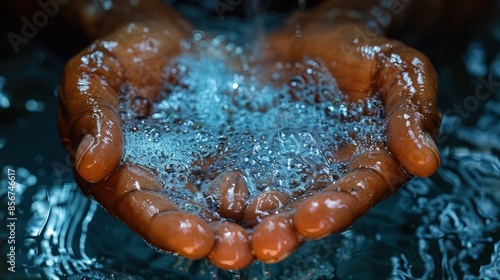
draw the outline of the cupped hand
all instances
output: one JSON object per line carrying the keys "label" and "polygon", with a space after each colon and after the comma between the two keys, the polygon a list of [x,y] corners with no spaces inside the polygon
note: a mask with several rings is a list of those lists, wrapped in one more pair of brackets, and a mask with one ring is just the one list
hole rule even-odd
{"label": "cupped hand", "polygon": [[[175,77],[166,77],[164,71],[165,65],[181,50],[180,41],[191,36],[191,29],[184,24],[180,26],[172,26],[170,20],[160,19],[134,21],[123,25],[111,33],[97,40],[70,60],[65,67],[59,93],[58,123],[63,145],[72,156],[77,182],[83,192],[97,200],[110,214],[123,222],[148,242],[159,249],[194,259],[208,257],[221,268],[236,269],[246,267],[254,260],[251,251],[249,235],[243,227],[231,222],[210,222],[195,215],[184,212],[162,193],[164,189],[156,179],[151,170],[146,170],[136,165],[121,163],[124,141],[119,106],[119,94],[124,87],[137,89],[136,95],[144,97],[146,103],[160,93],[165,82],[173,82]],[[216,191],[223,197],[233,190],[230,182],[227,188],[216,186]],[[219,175],[219,180],[225,181],[237,179],[230,173],[226,173],[226,180]],[[239,215],[238,210],[226,211],[229,216]]]}
{"label": "cupped hand", "polygon": [[214,232],[202,218],[178,211],[176,206],[163,196],[159,194],[162,189],[151,173],[132,165],[120,164],[123,151],[123,140],[122,123],[119,113],[119,94],[125,84],[138,89],[138,94],[150,99],[159,92],[164,82],[163,69],[170,59],[180,51],[180,40],[190,36],[190,29],[186,25],[176,26],[160,19],[135,21],[125,24],[111,33],[97,40],[70,60],[65,67],[59,93],[58,123],[63,144],[73,157],[77,180],[83,191],[92,196],[114,216],[122,221],[152,244],[162,249],[175,252],[191,258],[199,258],[208,254],[214,245]]}
{"label": "cupped hand", "polygon": [[[169,59],[178,54],[180,39],[190,35],[186,30],[166,25],[160,21],[140,21],[127,24],[97,41],[72,59],[65,68],[60,90],[59,126],[63,143],[69,151],[74,151],[74,161],[78,183],[84,192],[94,197],[109,213],[122,221],[157,248],[192,258],[207,257],[218,266],[225,269],[242,269],[256,259],[271,263],[281,260],[294,251],[305,238],[316,239],[345,229],[383,198],[391,194],[413,175],[428,176],[439,167],[439,155],[432,138],[436,136],[440,118],[435,106],[436,80],[434,71],[428,60],[420,53],[397,42],[378,36],[367,42],[362,42],[355,31],[360,25],[321,26],[302,30],[303,38],[285,28],[271,37],[269,46],[292,60],[299,60],[304,56],[320,58],[326,63],[342,90],[355,100],[379,92],[387,113],[388,149],[376,149],[356,156],[351,161],[348,173],[331,185],[311,193],[307,199],[296,200],[278,192],[266,192],[249,202],[243,179],[238,172],[229,171],[218,176],[212,184],[220,200],[220,214],[226,221],[209,221],[182,211],[161,193],[163,189],[150,171],[131,164],[120,164],[123,148],[123,135],[119,113],[118,95],[123,85],[130,85],[139,90],[139,94],[149,99],[158,94],[164,81],[163,69]],[[346,148],[336,154],[349,158],[353,156],[353,149]]]}
{"label": "cupped hand", "polygon": [[376,204],[384,198],[392,194],[413,176],[427,177],[433,174],[440,165],[440,156],[435,142],[439,129],[441,117],[436,105],[437,77],[428,57],[398,41],[388,39],[379,34],[368,32],[365,25],[353,22],[338,23],[333,27],[326,24],[317,24],[307,18],[300,15],[292,18],[291,23],[271,36],[269,46],[271,53],[279,53],[297,61],[305,56],[322,59],[336,79],[340,89],[353,100],[361,99],[378,94],[384,105],[386,114],[387,134],[387,148],[371,149],[364,153],[354,153],[355,149],[347,148],[340,152],[339,156],[350,158],[351,162],[348,171],[342,178],[303,201],[297,206],[293,215],[293,225],[301,236],[312,239],[322,238],[332,233],[344,230]]}

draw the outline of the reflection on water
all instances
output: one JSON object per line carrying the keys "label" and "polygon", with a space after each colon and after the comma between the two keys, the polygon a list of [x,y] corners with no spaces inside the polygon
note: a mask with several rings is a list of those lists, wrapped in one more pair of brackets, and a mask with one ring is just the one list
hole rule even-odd
{"label": "reflection on water", "polygon": [[[56,61],[49,53],[47,58],[27,53],[20,63],[26,66],[23,79],[6,79],[0,76],[0,121],[5,124],[5,119],[15,117],[17,121],[1,128],[0,147],[2,166],[0,181],[0,242],[2,250],[0,257],[0,279],[205,279],[349,279],[500,279],[500,162],[498,156],[500,149],[500,108],[498,89],[487,101],[482,101],[480,111],[474,112],[477,117],[466,120],[458,114],[444,114],[441,140],[442,166],[433,177],[425,179],[415,179],[393,196],[376,207],[345,232],[303,245],[298,251],[283,262],[273,265],[254,264],[241,272],[232,273],[219,270],[204,260],[194,261],[158,253],[146,245],[143,240],[118,221],[114,220],[97,204],[82,195],[69,173],[69,168],[62,156],[53,162],[54,154],[60,153],[55,130],[47,132],[48,127],[54,127],[53,116],[56,102],[54,96],[32,98],[22,94],[10,95],[2,87],[21,84],[39,93],[39,80],[46,80],[46,67],[54,69],[47,61]],[[6,219],[7,183],[5,163],[16,170],[17,194],[16,273],[7,273],[5,258],[7,247]],[[34,145],[28,135],[11,136],[26,128],[37,137],[38,145]],[[50,93],[58,83],[58,77],[51,77],[52,82],[42,83]],[[1,111],[9,107],[16,108],[19,113]],[[24,162],[17,159],[24,154],[32,156]],[[482,71],[481,64],[470,72]]]}
{"label": "reflection on water", "polygon": [[[402,197],[397,204],[413,203],[413,208],[409,214],[418,215],[418,222],[415,229],[415,235],[418,251],[413,254],[403,254],[390,258],[394,266],[392,274],[395,278],[403,278],[428,279],[436,277],[447,279],[465,278],[477,275],[496,278],[500,277],[500,268],[497,263],[500,259],[499,243],[500,235],[500,221],[498,221],[500,196],[498,189],[500,185],[500,164],[497,158],[491,155],[479,154],[468,151],[458,151],[454,154],[443,154],[443,167],[432,180],[417,180],[412,183],[410,188],[402,193]],[[408,191],[413,188],[416,192],[424,190],[428,194],[409,200]],[[411,258],[415,258],[423,264],[419,265],[412,264]],[[443,187],[450,189],[442,193]]]}
{"label": "reflection on water", "polygon": [[[73,181],[54,179],[50,185],[37,184],[37,177],[22,167],[17,168],[19,224],[17,236],[21,280],[27,277],[53,279],[175,279],[189,278],[282,279],[328,279],[334,275],[339,278],[372,279],[385,278],[398,279],[467,278],[500,279],[500,190],[500,160],[492,153],[480,153],[470,148],[448,147],[442,150],[442,168],[430,179],[415,179],[393,197],[378,206],[346,232],[317,241],[307,243],[295,254],[279,264],[269,265],[255,264],[240,273],[230,273],[218,270],[205,261],[193,261],[157,253],[123,225],[109,217],[99,206],[82,195]],[[498,130],[500,117],[497,111],[489,111],[484,115],[491,120],[487,127]],[[6,168],[3,169],[0,185],[6,185]],[[457,136],[472,128],[464,127],[456,131]],[[4,187],[0,192],[3,202],[6,194]],[[487,106],[499,107],[496,103]]]}
{"label": "reflection on water", "polygon": [[[448,149],[443,152],[443,166],[434,178],[415,180],[389,200],[377,207],[345,233],[304,245],[299,252],[280,264],[271,266],[255,265],[241,273],[241,277],[247,279],[269,275],[270,279],[278,275],[283,279],[316,279],[336,275],[341,278],[349,276],[364,277],[378,273],[386,278],[389,274],[395,279],[414,278],[418,279],[475,277],[495,279],[500,278],[500,224],[498,220],[500,199],[499,185],[500,162],[497,157],[465,149]],[[17,170],[18,209],[22,209],[18,231],[18,263],[22,265],[23,277],[57,279],[61,276],[69,276],[73,279],[152,279],[155,274],[158,280],[168,275],[176,279],[184,275],[198,275],[202,278],[218,272],[203,261],[194,262],[156,253],[125,227],[112,219],[95,203],[82,196],[74,182],[54,180],[51,185],[37,185],[36,177],[20,166]],[[6,181],[4,168],[0,185],[5,186]],[[0,195],[5,202],[5,187]],[[219,271],[219,275],[229,275]]]}

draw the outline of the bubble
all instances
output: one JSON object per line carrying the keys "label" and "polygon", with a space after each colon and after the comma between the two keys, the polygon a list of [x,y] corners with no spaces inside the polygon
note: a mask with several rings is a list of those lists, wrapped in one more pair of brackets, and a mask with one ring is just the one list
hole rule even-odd
{"label": "bubble", "polygon": [[205,36],[205,33],[204,32],[199,30],[195,30],[194,32],[193,30],[193,39],[197,42],[201,41]]}
{"label": "bubble", "polygon": [[383,107],[376,95],[362,100],[350,100],[340,89],[323,62],[307,58],[295,63],[276,62],[269,77],[292,77],[280,86],[266,83],[253,72],[245,70],[243,66],[251,63],[243,48],[220,37],[201,45],[197,41],[206,40],[201,34],[195,33],[185,54],[173,60],[164,72],[176,75],[175,79],[183,86],[167,84],[163,93],[153,102],[138,95],[134,88],[124,87],[120,100],[124,117],[124,161],[140,165],[152,171],[165,190],[164,194],[185,211],[202,215],[206,208],[207,199],[203,193],[204,186],[224,171],[239,170],[247,179],[250,196],[254,197],[264,191],[277,190],[290,195],[303,193],[315,184],[325,185],[338,179],[348,168],[349,162],[335,159],[336,151],[348,142],[369,150],[373,146],[384,146],[386,141]]}
{"label": "bubble", "polygon": [[129,107],[132,110],[133,114],[137,117],[145,117],[143,118],[148,117],[151,106],[150,101],[145,97],[141,96],[137,96],[131,99]]}

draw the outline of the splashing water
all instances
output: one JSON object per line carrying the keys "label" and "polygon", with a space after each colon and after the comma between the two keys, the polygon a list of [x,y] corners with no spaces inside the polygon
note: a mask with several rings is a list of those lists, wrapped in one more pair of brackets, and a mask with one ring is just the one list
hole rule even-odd
{"label": "splashing water", "polygon": [[[178,75],[178,84],[166,85],[166,90],[151,106],[151,116],[146,116],[135,109],[137,104],[148,104],[142,96],[134,96],[134,90],[127,87],[121,98],[122,115],[124,119],[124,161],[152,170],[164,187],[166,195],[184,209],[199,214],[202,209],[192,205],[204,205],[203,191],[207,182],[212,180],[219,174],[228,170],[240,170],[246,178],[250,194],[255,196],[264,191],[277,190],[289,195],[302,193],[315,184],[324,186],[338,179],[347,169],[348,159],[340,160],[335,153],[345,144],[357,145],[359,151],[385,145],[385,123],[383,106],[376,96],[352,101],[338,89],[336,82],[322,63],[311,59],[305,59],[299,63],[277,63],[271,74],[275,82],[282,77],[295,73],[287,85],[279,87],[263,83],[250,71],[236,72],[226,68],[232,62],[223,60],[226,55],[214,57],[213,53],[224,52],[233,43],[222,43],[217,39],[213,41],[201,41],[190,45],[196,54],[189,53],[178,58],[167,69],[167,73]],[[235,63],[241,70],[248,62],[240,47],[233,47],[232,58],[240,57]],[[194,185],[195,191],[183,187],[188,184]]]}

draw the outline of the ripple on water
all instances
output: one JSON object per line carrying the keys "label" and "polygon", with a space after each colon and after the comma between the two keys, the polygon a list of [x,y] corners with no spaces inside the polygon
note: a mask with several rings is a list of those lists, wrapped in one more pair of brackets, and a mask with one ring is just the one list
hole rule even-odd
{"label": "ripple on water", "polygon": [[[455,154],[449,153],[443,153],[443,166],[434,180],[420,180],[412,184],[425,184],[438,195],[420,197],[414,207],[413,212],[419,216],[419,222],[415,231],[418,242],[418,257],[422,263],[422,267],[408,265],[409,255],[404,254],[392,257],[394,278],[428,279],[437,277],[450,279],[463,278],[471,279],[480,274],[490,274],[499,276],[499,266],[495,267],[499,253],[497,244],[500,237],[500,222],[498,218],[500,211],[499,187],[500,183],[500,162],[496,156],[485,154],[479,154],[469,151]],[[407,200],[400,200],[401,204],[412,203]],[[449,191],[437,193],[445,188]]]}

